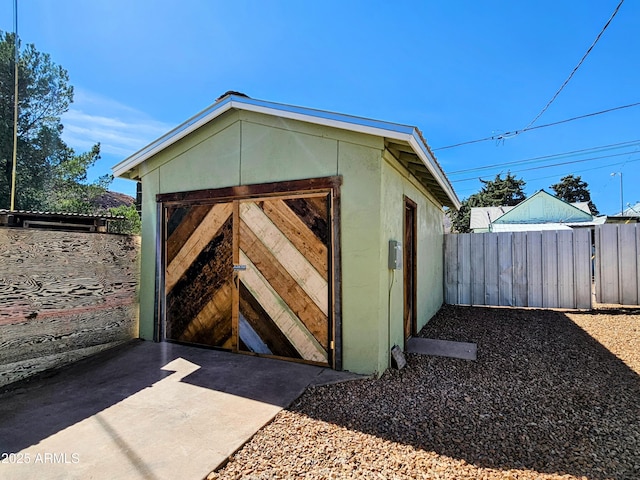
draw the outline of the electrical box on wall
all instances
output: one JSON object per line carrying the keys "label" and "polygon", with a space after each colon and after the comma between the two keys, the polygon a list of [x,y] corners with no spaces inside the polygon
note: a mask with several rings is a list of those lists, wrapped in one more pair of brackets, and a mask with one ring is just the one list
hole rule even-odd
{"label": "electrical box on wall", "polygon": [[389,247],[388,268],[392,270],[401,270],[403,262],[402,247],[401,242],[394,240],[389,240]]}

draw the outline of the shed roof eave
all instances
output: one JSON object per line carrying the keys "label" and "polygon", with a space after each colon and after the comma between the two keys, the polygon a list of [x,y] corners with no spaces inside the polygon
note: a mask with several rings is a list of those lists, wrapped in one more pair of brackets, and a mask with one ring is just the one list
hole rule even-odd
{"label": "shed roof eave", "polygon": [[213,106],[218,107],[211,111],[212,105],[194,115],[184,122],[117,164],[111,168],[115,177],[126,177],[125,174],[156,154],[222,114],[231,109],[230,97]]}
{"label": "shed roof eave", "polygon": [[231,109],[244,110],[301,121],[383,137],[393,134],[410,135],[414,127],[404,125],[318,110],[302,107],[298,107],[231,95],[208,107],[130,156],[126,159],[112,167],[113,174],[118,177],[197,129]]}
{"label": "shed roof eave", "polygon": [[446,176],[430,153],[426,144],[415,128],[410,138],[409,143],[412,147],[429,172],[431,174],[442,189],[447,198],[450,200],[450,204],[445,205],[459,210],[461,206],[461,203]]}
{"label": "shed roof eave", "polygon": [[440,200],[443,205],[459,209],[460,202],[444,173],[430,153],[428,147],[415,127],[325,111],[270,102],[233,95],[230,95],[193,116],[189,119],[111,168],[115,177],[130,177],[130,172],[143,162],[229,110],[233,109],[249,111],[341,129],[347,130],[404,142],[409,144],[441,189],[448,202]]}

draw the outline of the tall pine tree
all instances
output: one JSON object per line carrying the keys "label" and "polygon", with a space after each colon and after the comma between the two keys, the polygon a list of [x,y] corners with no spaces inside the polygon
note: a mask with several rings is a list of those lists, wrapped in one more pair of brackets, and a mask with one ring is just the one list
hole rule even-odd
{"label": "tall pine tree", "polygon": [[459,211],[452,213],[452,221],[453,229],[459,233],[466,233],[470,232],[470,224],[471,208],[476,207],[514,206],[527,198],[523,190],[526,184],[523,179],[518,179],[508,171],[504,179],[499,173],[493,180],[480,180],[483,184],[482,189],[461,202],[461,207]]}
{"label": "tall pine tree", "polygon": [[559,183],[550,186],[557,197],[569,203],[583,202],[587,202],[592,215],[596,216],[600,213],[592,201],[588,187],[588,184],[581,179],[581,176],[575,176],[571,174],[561,178]]}
{"label": "tall pine tree", "polygon": [[87,184],[86,171],[99,157],[99,145],[94,146],[90,152],[77,155],[61,138],[63,128],[61,117],[68,109],[73,100],[73,90],[66,70],[53,62],[48,54],[37,51],[32,43],[21,49],[20,42],[16,42],[13,34],[0,32],[0,208],[9,208],[13,158],[14,93],[15,49],[18,48],[18,128],[15,208],[25,210],[40,210],[90,213],[92,197],[103,192],[111,177],[107,176],[92,184]]}

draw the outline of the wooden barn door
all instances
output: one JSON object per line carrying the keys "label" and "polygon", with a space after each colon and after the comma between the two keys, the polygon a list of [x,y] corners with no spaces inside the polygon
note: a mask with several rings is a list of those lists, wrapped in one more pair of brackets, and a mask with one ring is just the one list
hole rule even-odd
{"label": "wooden barn door", "polygon": [[236,346],[232,332],[233,286],[233,202],[209,205],[181,205],[167,207],[165,211],[166,226],[165,237],[165,328],[164,335],[165,339],[232,349]]}
{"label": "wooden barn door", "polygon": [[329,329],[329,265],[328,246],[329,238],[328,195],[239,202],[239,261],[245,270],[239,270],[239,348],[244,351],[299,359],[328,364]]}
{"label": "wooden barn door", "polygon": [[206,205],[173,205],[165,207],[164,339],[198,344],[257,354],[288,358],[320,364],[330,364],[331,326],[331,193],[324,192],[255,199],[244,199]]}

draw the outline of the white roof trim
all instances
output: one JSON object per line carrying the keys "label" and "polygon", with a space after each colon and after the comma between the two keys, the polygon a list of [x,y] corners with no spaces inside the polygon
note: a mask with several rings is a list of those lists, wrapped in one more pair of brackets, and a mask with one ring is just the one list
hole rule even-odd
{"label": "white roof trim", "polygon": [[[459,200],[452,187],[441,168],[437,165],[435,160],[426,148],[423,141],[416,135],[415,129],[413,129],[412,134],[408,140],[407,140],[427,169],[431,174],[454,204],[456,210],[459,210],[461,205]],[[388,139],[393,137],[387,135]]]}
{"label": "white roof trim", "polygon": [[206,115],[208,108],[200,112],[170,131],[133,154],[121,162],[113,166],[112,170],[115,177],[118,177],[137,166],[161,151],[199,128],[232,108],[230,102],[228,102]]}
{"label": "white roof trim", "polygon": [[460,208],[460,203],[448,180],[429,152],[424,142],[420,139],[414,127],[330,112],[263,101],[239,96],[231,95],[206,108],[183,123],[111,168],[115,177],[119,177],[158,153],[229,110],[234,109],[243,110],[331,127],[406,142],[412,147],[425,166],[457,208]]}

